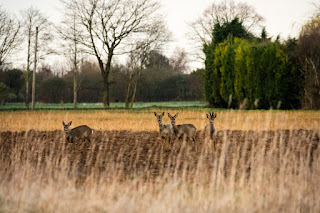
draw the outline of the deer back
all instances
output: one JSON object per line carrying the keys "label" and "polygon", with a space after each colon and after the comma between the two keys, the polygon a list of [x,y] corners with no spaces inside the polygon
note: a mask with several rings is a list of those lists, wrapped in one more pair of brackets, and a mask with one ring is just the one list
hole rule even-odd
{"label": "deer back", "polygon": [[176,126],[175,131],[176,129],[175,134],[178,135],[185,135],[189,137],[194,137],[196,133],[196,127],[193,126],[195,125],[189,124],[183,124],[181,125],[174,125]]}
{"label": "deer back", "polygon": [[160,133],[164,135],[172,135],[173,131],[172,126],[170,125],[162,125],[160,129]]}
{"label": "deer back", "polygon": [[92,133],[92,129],[86,125],[81,125],[83,126],[79,126],[74,128],[70,131],[71,136],[74,137],[81,138],[85,138],[90,137]]}

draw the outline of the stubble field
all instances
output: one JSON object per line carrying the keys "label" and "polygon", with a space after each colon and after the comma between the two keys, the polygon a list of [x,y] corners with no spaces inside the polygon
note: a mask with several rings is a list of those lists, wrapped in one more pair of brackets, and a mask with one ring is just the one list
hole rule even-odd
{"label": "stubble field", "polygon": [[[196,143],[174,139],[170,143],[159,138],[157,121],[151,110],[134,111],[115,110],[111,111],[48,111],[26,112],[0,112],[0,201],[0,212],[320,212],[320,193],[318,189],[320,184],[320,167],[319,134],[320,112],[298,111],[220,111],[215,121],[216,134],[213,141],[206,140],[202,132],[207,122],[205,111],[187,110],[180,111],[176,124],[193,123],[198,129]],[[90,142],[84,141],[69,143],[65,141],[61,120],[74,122],[71,127],[86,124],[95,130]],[[167,115],[163,123],[170,123]],[[171,115],[179,111],[169,110]]]}

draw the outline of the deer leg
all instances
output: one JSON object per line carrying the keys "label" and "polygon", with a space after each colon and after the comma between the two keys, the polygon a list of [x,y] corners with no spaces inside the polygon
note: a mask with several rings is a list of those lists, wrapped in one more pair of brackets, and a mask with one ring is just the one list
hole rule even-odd
{"label": "deer leg", "polygon": [[180,134],[179,136],[179,140],[180,139],[186,140],[186,135],[184,134]]}
{"label": "deer leg", "polygon": [[188,138],[186,134],[183,134],[183,141],[187,141],[187,137]]}
{"label": "deer leg", "polygon": [[180,134],[177,136],[179,140],[182,138],[182,135]]}

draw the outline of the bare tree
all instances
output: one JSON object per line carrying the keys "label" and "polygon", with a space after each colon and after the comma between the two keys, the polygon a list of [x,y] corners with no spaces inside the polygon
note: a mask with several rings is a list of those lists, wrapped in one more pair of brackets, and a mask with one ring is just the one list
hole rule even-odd
{"label": "bare tree", "polygon": [[81,36],[81,43],[87,47],[87,52],[95,56],[98,62],[103,80],[103,99],[104,107],[109,107],[109,86],[110,72],[112,60],[115,54],[116,55],[128,53],[128,49],[126,48],[131,41],[152,30],[156,23],[162,21],[158,13],[160,7],[159,3],[153,0],[111,0],[107,1],[101,0],[60,0],[65,5],[66,9],[74,11],[86,33]]}
{"label": "bare tree", "polygon": [[127,66],[129,74],[129,80],[127,88],[126,101],[125,99],[126,104],[126,108],[133,108],[133,104],[135,100],[136,92],[138,83],[140,79],[141,73],[145,66],[149,58],[150,52],[155,50],[160,51],[163,44],[170,40],[171,35],[163,22],[157,22],[151,29],[148,33],[146,33],[144,39],[140,38],[141,40],[131,45],[130,58]]}
{"label": "bare tree", "polygon": [[31,7],[26,10],[21,12],[23,19],[23,31],[26,39],[27,45],[27,55],[26,78],[25,77],[26,84],[26,96],[25,103],[27,110],[29,107],[29,98],[30,90],[29,85],[31,76],[30,75],[30,68],[31,64],[35,62],[38,59],[32,58],[35,49],[34,45],[36,43],[31,41],[35,39],[36,27],[38,27],[39,39],[37,44],[38,48],[37,47],[38,52],[37,56],[39,60],[43,59],[46,55],[51,53],[54,51],[50,47],[50,41],[52,40],[52,36],[50,32],[50,23],[39,10]]}
{"label": "bare tree", "polygon": [[35,92],[36,76],[37,60],[38,41],[38,31],[39,33],[38,29],[40,28],[36,27],[35,38],[34,55],[34,66],[32,86],[32,110],[36,109],[35,108]]}
{"label": "bare tree", "polygon": [[320,13],[315,15],[303,26],[301,31],[297,48],[297,53],[300,64],[302,74],[303,72],[304,80],[303,86],[304,92],[304,98],[302,101],[302,107],[308,109],[320,109]]}
{"label": "bare tree", "polygon": [[11,17],[10,17],[9,13],[0,6],[0,67],[4,66],[6,64],[9,57],[17,47],[21,44],[21,40],[19,37],[19,32],[21,27],[19,22],[18,22]]}
{"label": "bare tree", "polygon": [[84,51],[82,47],[80,42],[81,34],[81,29],[82,29],[78,20],[74,11],[66,10],[64,14],[65,19],[62,21],[61,25],[57,28],[58,32],[62,39],[61,40],[61,44],[63,51],[64,54],[68,59],[71,63],[72,70],[73,74],[73,100],[74,108],[77,108],[77,102],[78,80],[78,71],[80,63],[82,59],[82,54]]}
{"label": "bare tree", "polygon": [[129,61],[127,65],[128,68],[129,78],[125,103],[125,107],[128,108],[133,108],[133,104],[135,99],[136,91],[139,79],[140,79],[141,73],[148,58],[148,57],[150,50],[150,46],[145,44],[146,43],[137,43],[137,48],[136,48],[130,53],[130,57]]}
{"label": "bare tree", "polygon": [[187,73],[189,68],[188,65],[188,60],[189,62],[188,55],[183,49],[177,48],[176,48],[173,54],[173,55],[170,60],[170,63],[174,70],[181,73]]}
{"label": "bare tree", "polygon": [[254,8],[246,3],[242,2],[237,3],[233,0],[223,0],[219,3],[213,3],[205,10],[203,12],[201,16],[193,22],[189,24],[191,31],[189,36],[191,41],[195,44],[196,51],[195,51],[197,59],[203,61],[204,57],[202,50],[204,44],[209,44],[212,40],[212,32],[215,24],[219,24],[221,25],[224,23],[230,22],[237,17],[244,25],[247,30],[251,31],[258,27],[260,28],[261,23],[264,21],[264,18],[256,12]]}

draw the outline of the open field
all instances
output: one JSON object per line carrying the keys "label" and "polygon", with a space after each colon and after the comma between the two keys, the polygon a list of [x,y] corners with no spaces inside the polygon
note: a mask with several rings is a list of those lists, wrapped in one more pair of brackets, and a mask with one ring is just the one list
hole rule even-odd
{"label": "open field", "polygon": [[[198,129],[196,143],[174,139],[170,143],[160,140],[158,133],[158,126],[152,110],[130,111],[121,110],[103,111],[66,111],[0,112],[1,125],[0,140],[0,212],[320,212],[320,161],[319,132],[320,113],[308,111],[218,111],[215,126],[217,130],[213,141],[206,140],[201,131],[207,123],[204,110],[184,110],[179,112],[177,123],[193,123]],[[87,124],[96,130],[92,136],[91,141],[65,142],[61,120],[73,120],[73,126]],[[163,122],[168,123],[170,119],[166,117]],[[173,114],[179,111],[171,110]]]}
{"label": "open field", "polygon": [[[48,111],[36,111],[0,112],[0,131],[27,131],[32,129],[44,131],[63,130],[62,121],[68,122],[73,120],[72,127],[85,124],[96,130],[122,130],[145,131],[154,131],[158,130],[158,124],[153,112],[160,112],[164,111],[173,114],[180,112],[177,120],[177,124],[184,123],[193,123],[198,130],[203,129],[208,122],[206,115],[208,109],[188,110],[171,110],[154,109],[150,110],[129,111],[127,110],[100,110],[56,111],[52,110]],[[215,121],[215,127],[220,130],[267,130],[290,129],[319,129],[320,125],[320,111],[271,111],[218,111],[218,115]],[[163,119],[163,123],[171,123],[166,113]]]}

